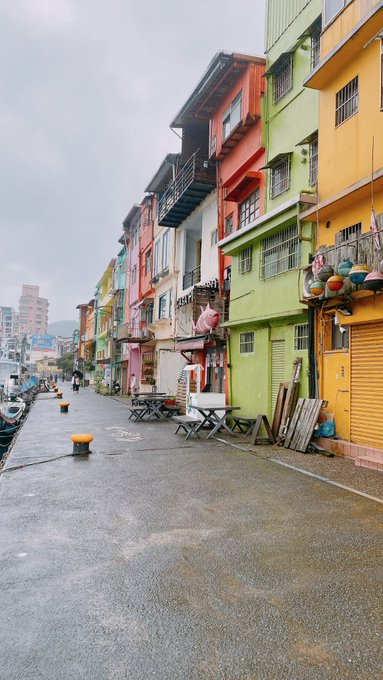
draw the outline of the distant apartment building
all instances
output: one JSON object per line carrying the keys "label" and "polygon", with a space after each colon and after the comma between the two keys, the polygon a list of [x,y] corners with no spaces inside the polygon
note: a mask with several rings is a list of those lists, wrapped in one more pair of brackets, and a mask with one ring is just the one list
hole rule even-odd
{"label": "distant apartment building", "polygon": [[2,306],[0,309],[0,358],[11,359],[15,359],[18,351],[18,341],[19,321],[19,317],[15,309],[11,307]]}
{"label": "distant apartment building", "polygon": [[39,286],[33,285],[24,285],[22,287],[22,293],[19,300],[19,333],[20,337],[31,334],[34,335],[46,335],[48,324],[48,312],[49,304],[47,299],[39,297]]}

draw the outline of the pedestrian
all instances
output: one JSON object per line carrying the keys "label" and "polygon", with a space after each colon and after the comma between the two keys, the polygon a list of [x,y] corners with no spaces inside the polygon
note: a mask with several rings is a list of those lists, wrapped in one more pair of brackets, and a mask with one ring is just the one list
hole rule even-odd
{"label": "pedestrian", "polygon": [[72,382],[72,389],[75,393],[76,389],[76,378],[75,374],[73,374],[71,382]]}
{"label": "pedestrian", "polygon": [[76,375],[75,378],[75,390],[78,394],[80,385],[80,380],[79,376]]}
{"label": "pedestrian", "polygon": [[137,384],[136,377],[134,373],[131,374],[130,385],[130,390],[131,396],[135,396],[137,389]]}
{"label": "pedestrian", "polygon": [[114,379],[112,387],[113,389],[113,393],[118,395],[120,392],[120,385],[118,381]]}
{"label": "pedestrian", "polygon": [[63,384],[65,380],[65,376],[64,372],[62,372],[61,377]]}
{"label": "pedestrian", "polygon": [[57,384],[58,380],[58,375],[56,372],[55,377],[55,384]]}

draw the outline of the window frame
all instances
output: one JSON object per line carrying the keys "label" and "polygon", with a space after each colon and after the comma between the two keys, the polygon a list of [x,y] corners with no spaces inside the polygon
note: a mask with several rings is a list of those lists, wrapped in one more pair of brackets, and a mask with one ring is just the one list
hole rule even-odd
{"label": "window frame", "polygon": [[244,274],[252,271],[252,260],[253,250],[252,246],[248,246],[245,248],[241,249],[238,255],[238,270],[240,274]]}
{"label": "window frame", "polygon": [[158,320],[166,319],[167,317],[167,312],[166,308],[167,304],[167,293],[163,293],[165,294],[160,295],[158,299]]}
{"label": "window frame", "polygon": [[318,164],[319,158],[318,153],[319,149],[318,140],[318,135],[309,142],[309,186],[316,186],[318,181]]}
{"label": "window frame", "polygon": [[293,88],[293,54],[291,53],[286,56],[280,57],[274,65],[272,76],[272,97],[274,105],[280,102]]}
{"label": "window frame", "polygon": [[323,18],[324,26],[327,27],[347,6],[353,0],[341,0],[342,4],[342,6],[337,10],[328,18],[327,17],[328,10],[327,9],[327,5],[329,1],[330,0],[323,0]]}
{"label": "window frame", "polygon": [[215,229],[211,231],[211,244],[210,242],[211,247],[213,247],[217,245],[218,241],[218,228],[215,228]]}
{"label": "window frame", "polygon": [[306,323],[294,324],[294,351],[303,351],[308,350],[309,334],[309,326],[308,322],[304,322]]}
{"label": "window frame", "polygon": [[152,273],[152,248],[150,248],[145,254],[145,276],[151,275]]}
{"label": "window frame", "polygon": [[[258,185],[239,205],[239,229],[247,225],[256,219],[260,216],[260,188]],[[255,197],[254,201],[250,200]],[[252,206],[254,206],[254,210],[252,210]]]}
{"label": "window frame", "polygon": [[170,251],[170,229],[167,229],[162,236],[160,240],[161,242],[161,271],[163,271],[169,267]]}
{"label": "window frame", "polygon": [[[250,355],[255,353],[255,331],[243,331],[245,332],[240,332],[239,337],[239,355]],[[244,336],[252,336],[251,339],[245,339]]]}
{"label": "window frame", "polygon": [[[288,226],[271,236],[264,238],[261,242],[260,271],[260,279],[265,280],[270,279],[293,270],[299,266],[300,258],[299,233],[298,226],[299,224],[295,223]],[[265,259],[270,256],[269,262]],[[272,256],[277,255],[277,258]]]}
{"label": "window frame", "polygon": [[[335,127],[337,128],[359,112],[359,76],[357,75],[335,94]],[[351,88],[355,84],[357,90],[349,95],[346,88]],[[351,112],[348,111],[351,104]],[[356,101],[356,107],[354,106]]]}
{"label": "window frame", "polygon": [[[233,212],[225,218],[225,225],[224,229],[225,229],[224,233],[225,237],[230,235],[233,233],[234,229],[234,212]],[[230,231],[228,228],[229,223],[230,225]]]}
{"label": "window frame", "polygon": [[[292,154],[287,154],[282,158],[280,159],[270,167],[270,199],[276,198],[290,189],[291,183],[291,158]],[[282,178],[283,179],[276,183],[275,178],[276,172],[282,165],[286,165],[286,177]],[[281,187],[277,191],[276,187]]]}
{"label": "window frame", "polygon": [[[226,109],[222,115],[222,139],[224,143],[231,134],[236,127],[242,122],[242,89],[232,101],[229,107]],[[239,119],[233,123],[233,114],[237,112],[239,108]],[[228,128],[226,131],[226,126]]]}

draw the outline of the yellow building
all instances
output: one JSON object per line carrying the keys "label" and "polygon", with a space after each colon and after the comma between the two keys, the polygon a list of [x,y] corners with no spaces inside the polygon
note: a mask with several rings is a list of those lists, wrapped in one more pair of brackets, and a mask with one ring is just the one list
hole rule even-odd
{"label": "yellow building", "polygon": [[[321,57],[319,63],[304,84],[320,91],[318,204],[304,213],[303,219],[317,222],[317,249],[313,269],[316,279],[324,277],[320,272],[324,264],[334,267],[334,274],[338,274],[338,268],[346,258],[356,265],[364,265],[376,272],[369,283],[354,285],[347,274],[342,282],[326,282],[323,294],[315,297],[306,291],[307,302],[316,308],[316,353],[319,396],[329,402],[327,411],[335,417],[337,435],[345,442],[331,444],[339,452],[357,459],[365,458],[365,466],[378,468],[379,453],[367,449],[383,449],[383,281],[378,272],[383,271],[383,191],[383,95],[382,64],[383,0],[324,0],[324,24],[321,40]],[[377,235],[371,229],[373,206],[375,210]],[[343,285],[339,291],[328,290],[331,285]],[[345,275],[350,265],[345,262],[341,270]]]}

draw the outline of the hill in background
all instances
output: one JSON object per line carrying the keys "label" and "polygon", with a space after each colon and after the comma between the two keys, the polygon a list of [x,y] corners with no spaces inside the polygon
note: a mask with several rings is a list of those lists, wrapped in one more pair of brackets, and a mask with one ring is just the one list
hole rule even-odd
{"label": "hill in background", "polygon": [[64,321],[59,321],[52,323],[48,325],[48,335],[56,335],[64,337],[71,337],[74,331],[78,329],[79,325],[77,321],[73,320],[62,320]]}

